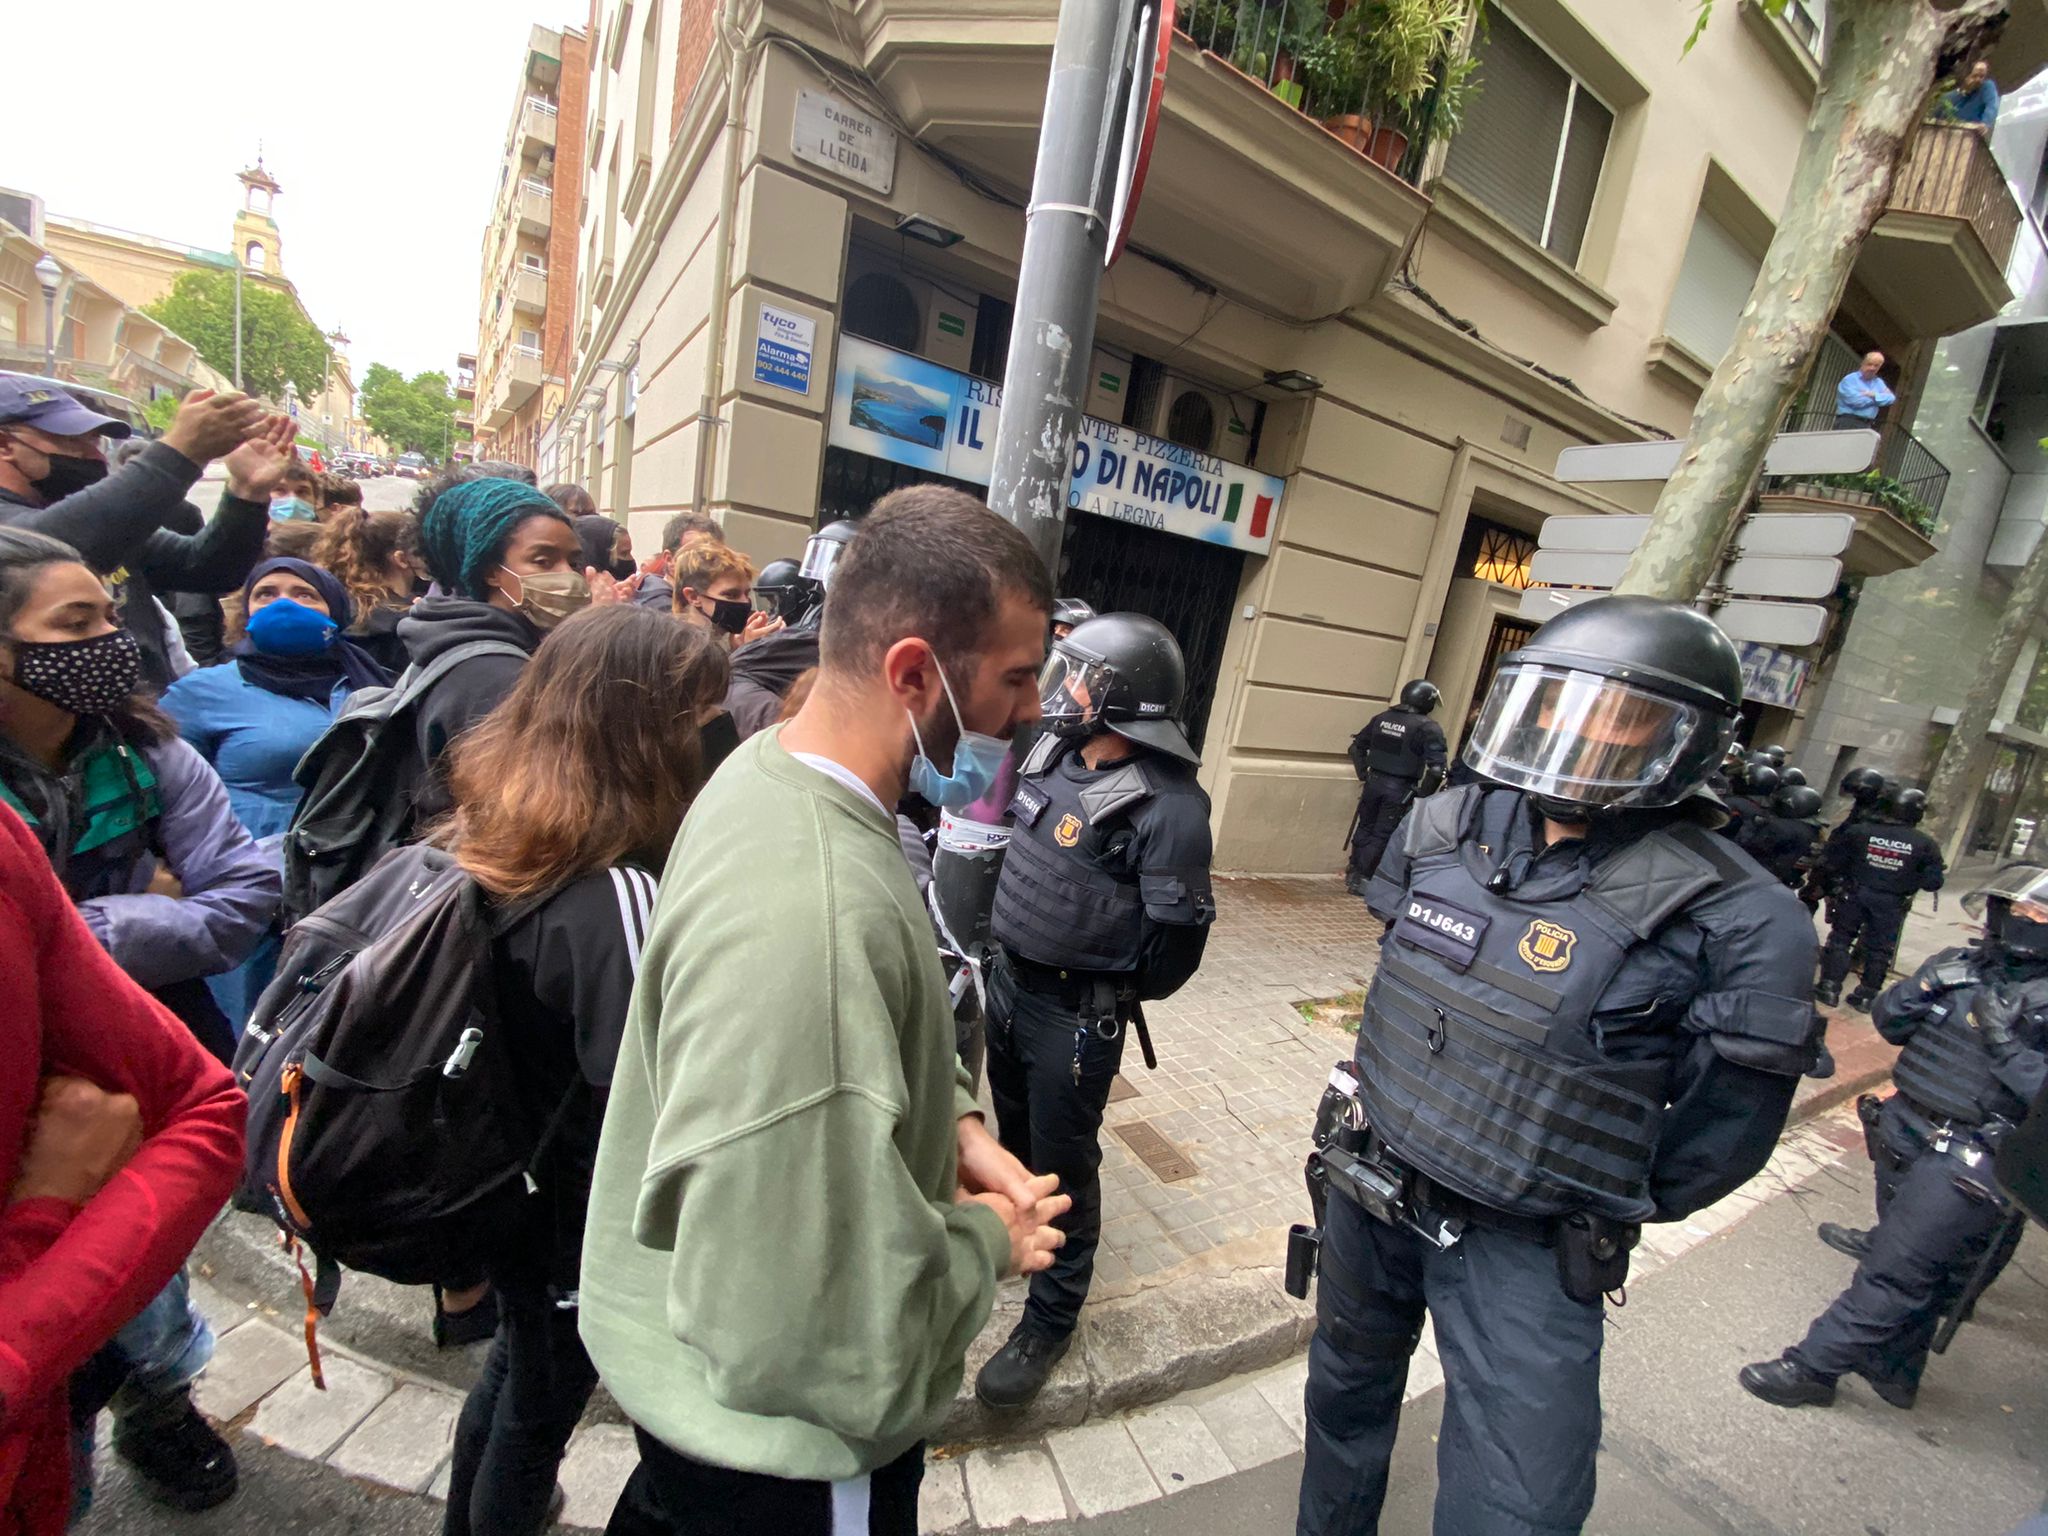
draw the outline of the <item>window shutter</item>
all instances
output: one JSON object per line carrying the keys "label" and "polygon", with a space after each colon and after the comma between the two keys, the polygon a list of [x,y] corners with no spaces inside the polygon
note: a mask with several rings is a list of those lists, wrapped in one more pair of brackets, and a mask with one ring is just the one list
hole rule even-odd
{"label": "window shutter", "polygon": [[1759,270],[1759,261],[1712,215],[1702,208],[1696,217],[1666,320],[1666,332],[1711,366],[1718,365],[1732,341],[1735,329]]}
{"label": "window shutter", "polygon": [[1558,177],[1547,248],[1567,264],[1576,266],[1597,191],[1613,116],[1583,87],[1573,97],[1569,135]]}
{"label": "window shutter", "polygon": [[1533,241],[1541,240],[1571,77],[1497,7],[1488,20],[1478,77],[1483,85],[1469,107],[1463,128],[1452,140],[1444,173],[1480,203]]}

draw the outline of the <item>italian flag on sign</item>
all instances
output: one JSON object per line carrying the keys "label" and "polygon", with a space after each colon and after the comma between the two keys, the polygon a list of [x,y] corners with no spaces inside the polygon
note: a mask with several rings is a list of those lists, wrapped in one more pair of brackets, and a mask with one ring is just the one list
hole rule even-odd
{"label": "italian flag on sign", "polygon": [[[1272,497],[1262,495],[1255,498],[1252,514],[1248,530],[1250,537],[1257,539],[1266,537],[1272,505]],[[1228,499],[1222,517],[1223,522],[1233,524],[1238,521],[1245,489],[1241,484],[1234,484],[1229,487]]]}

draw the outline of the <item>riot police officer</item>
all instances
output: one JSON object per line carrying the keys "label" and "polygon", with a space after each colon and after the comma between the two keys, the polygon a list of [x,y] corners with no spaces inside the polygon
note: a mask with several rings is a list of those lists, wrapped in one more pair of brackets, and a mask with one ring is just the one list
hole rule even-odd
{"label": "riot police officer", "polygon": [[1823,803],[1818,792],[1805,785],[1784,786],[1782,782],[1765,812],[1745,819],[1737,843],[1784,885],[1797,891],[1811,867],[1823,834],[1817,817]]}
{"label": "riot police officer", "polygon": [[1347,1536],[1376,1529],[1409,1363],[1428,1311],[1446,1380],[1435,1524],[1440,1536],[1577,1531],[1593,1503],[1604,1294],[1622,1285],[1641,1221],[1680,1219],[1736,1188],[1766,1163],[1812,1051],[1813,1011],[1804,990],[1815,941],[1794,899],[1737,848],[1706,830],[1723,812],[1704,787],[1736,725],[1743,680],[1734,646],[1704,614],[1647,597],[1594,599],[1551,620],[1502,662],[1463,754],[1485,779],[1418,803],[1371,885],[1366,904],[1389,923],[1352,1061],[1332,1075],[1310,1164],[1311,1193],[1322,1192],[1320,1242],[1303,1230],[1290,1245],[1290,1278],[1316,1253],[1318,1329],[1311,1344],[1299,1533]]}
{"label": "riot police officer", "polygon": [[1062,1222],[1067,1240],[1050,1268],[1032,1277],[1022,1321],[977,1376],[976,1395],[991,1408],[1015,1408],[1031,1402],[1068,1346],[1090,1283],[1100,1228],[1099,1129],[1130,1026],[1138,1030],[1148,1067],[1153,1061],[1140,1004],[1174,993],[1198,968],[1214,913],[1208,797],[1195,780],[1199,759],[1178,722],[1186,683],[1182,653],[1166,627],[1141,614],[1115,613],[1089,619],[1053,645],[1041,683],[1044,732],[1020,768],[1010,841],[993,899],[990,932],[996,947],[988,983],[987,1073],[1002,1144],[1038,1174],[1056,1173],[1073,1206]]}
{"label": "riot police officer", "polygon": [[1732,841],[1739,841],[1746,826],[1767,813],[1768,806],[1780,787],[1780,774],[1766,759],[1759,755],[1750,760],[1745,773],[1743,790],[1723,798],[1728,819],[1719,830]]}
{"label": "riot police officer", "polygon": [[1860,937],[1863,955],[1860,984],[1849,997],[1850,1007],[1867,1010],[1883,986],[1916,891],[1940,891],[1946,874],[1942,854],[1933,839],[1917,828],[1927,806],[1924,792],[1910,787],[1890,787],[1869,820],[1852,823],[1829,838],[1821,856],[1821,877],[1830,894],[1830,928],[1814,997],[1830,1005],[1841,1002],[1841,985],[1851,969],[1851,948]]}
{"label": "riot police officer", "polygon": [[1440,725],[1428,718],[1440,702],[1440,690],[1424,679],[1407,682],[1394,706],[1374,716],[1350,742],[1348,753],[1363,787],[1352,830],[1346,884],[1352,894],[1363,896],[1389,840],[1412,800],[1431,794],[1442,782],[1448,754],[1446,737]]}
{"label": "riot police officer", "polygon": [[1965,899],[1966,908],[1986,917],[1987,935],[1974,946],[1943,950],[1878,998],[1872,1018],[1885,1039],[1903,1047],[1894,1068],[1894,1094],[1866,1119],[1876,1174],[1877,1225],[1867,1232],[1822,1225],[1821,1239],[1860,1260],[1853,1281],[1799,1342],[1778,1359],[1745,1366],[1738,1376],[1746,1390],[1778,1406],[1829,1405],[1840,1375],[1858,1373],[1893,1407],[1911,1408],[1942,1314],[1969,1305],[1963,1289],[1975,1269],[1987,1280],[2016,1244],[2021,1227],[1992,1178],[1991,1155],[2048,1080],[2048,868],[2014,864]]}
{"label": "riot police officer", "polygon": [[1883,774],[1876,769],[1865,766],[1852,768],[1843,776],[1838,787],[1840,794],[1849,800],[1850,806],[1842,821],[1837,824],[1837,828],[1845,827],[1857,821],[1868,820],[1887,791],[1888,784]]}
{"label": "riot police officer", "polygon": [[1054,640],[1064,639],[1080,624],[1097,616],[1093,607],[1082,599],[1071,597],[1059,597],[1054,604],[1050,620],[1051,634]]}
{"label": "riot police officer", "polygon": [[798,562],[785,558],[772,561],[763,566],[753,585],[752,594],[756,608],[788,622],[808,610],[815,595],[815,586],[801,578]]}

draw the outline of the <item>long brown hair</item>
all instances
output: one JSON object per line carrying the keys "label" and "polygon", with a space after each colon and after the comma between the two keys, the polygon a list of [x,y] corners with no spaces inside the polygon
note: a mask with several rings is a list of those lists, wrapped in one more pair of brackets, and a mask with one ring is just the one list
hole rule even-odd
{"label": "long brown hair", "polygon": [[673,839],[705,776],[698,732],[721,705],[729,677],[726,655],[710,631],[633,604],[609,604],[574,615],[549,634],[505,701],[453,747],[450,779],[456,810],[435,837],[490,892],[513,900],[542,895],[633,856],[658,859]]}
{"label": "long brown hair", "polygon": [[337,507],[331,520],[322,527],[316,551],[310,558],[341,580],[355,606],[359,622],[381,607],[399,606],[403,601],[388,585],[388,568],[393,558],[403,553],[417,561],[420,546],[418,520],[411,512],[395,511],[366,513],[359,507]]}

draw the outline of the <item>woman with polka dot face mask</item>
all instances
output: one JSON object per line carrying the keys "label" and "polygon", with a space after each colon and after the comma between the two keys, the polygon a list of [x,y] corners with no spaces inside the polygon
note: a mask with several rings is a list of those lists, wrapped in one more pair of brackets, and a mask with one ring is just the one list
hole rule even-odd
{"label": "woman with polka dot face mask", "polygon": [[[0,528],[0,798],[27,822],[84,921],[113,960],[226,1062],[234,1037],[204,978],[235,968],[262,939],[280,902],[281,877],[235,817],[220,779],[147,698],[136,693],[141,669],[134,639],[118,625],[114,600],[69,545],[19,528]],[[211,1356],[212,1335],[176,1280],[95,1361],[94,1378],[126,1385],[113,1429],[115,1452],[134,1465],[149,1487],[181,1500],[225,1497],[236,1477],[232,1455],[190,1403],[190,1383]]]}

